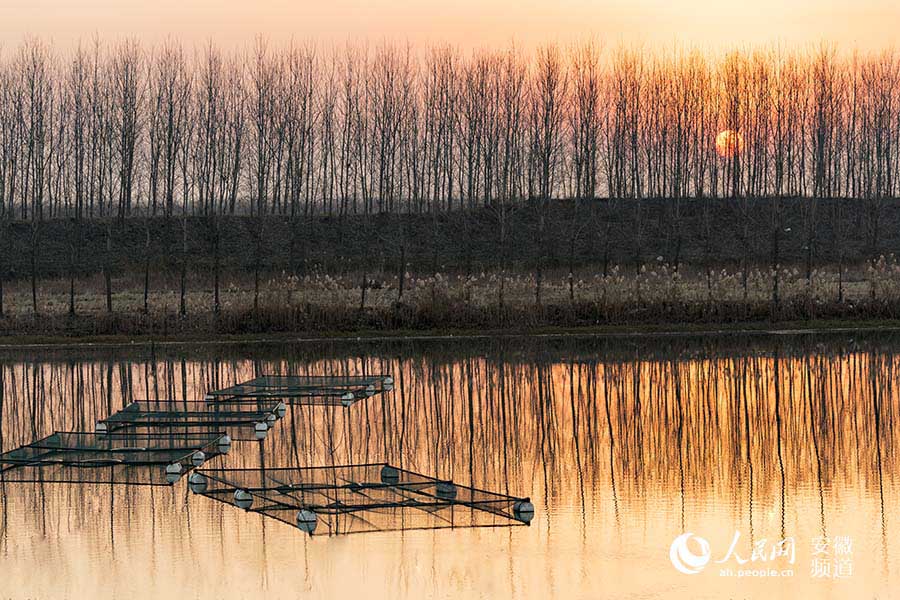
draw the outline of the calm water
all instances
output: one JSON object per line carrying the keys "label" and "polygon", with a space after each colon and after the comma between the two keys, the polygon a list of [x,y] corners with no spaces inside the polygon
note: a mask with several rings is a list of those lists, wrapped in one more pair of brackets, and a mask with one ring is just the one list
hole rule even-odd
{"label": "calm water", "polygon": [[[538,512],[530,527],[391,532],[310,538],[290,527],[190,494],[184,481],[172,488],[3,484],[0,497],[0,598],[431,598],[745,598],[887,598],[900,587],[896,445],[900,376],[900,338],[843,336],[614,341],[534,338],[459,341],[255,345],[8,352],[0,357],[0,445],[4,451],[57,430],[92,430],[96,420],[138,398],[201,399],[206,391],[265,373],[334,374],[391,373],[396,390],[348,409],[295,406],[267,439],[263,456],[254,442],[241,445],[217,464],[256,466],[322,465],[385,460],[414,470],[534,500]],[[685,531],[700,537],[686,542],[687,556],[710,558],[691,575],[677,571],[670,556],[670,544]]]}

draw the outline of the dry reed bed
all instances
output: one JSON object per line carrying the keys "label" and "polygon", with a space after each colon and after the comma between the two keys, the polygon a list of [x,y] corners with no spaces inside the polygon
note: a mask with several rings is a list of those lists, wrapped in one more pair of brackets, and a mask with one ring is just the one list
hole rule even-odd
{"label": "dry reed bed", "polygon": [[879,259],[875,264],[851,269],[839,279],[836,269],[815,269],[808,280],[802,270],[791,267],[778,270],[778,298],[774,296],[775,271],[752,269],[745,279],[741,272],[724,270],[703,271],[677,270],[661,261],[636,270],[613,267],[606,275],[590,272],[552,272],[543,274],[539,287],[534,273],[502,273],[406,275],[402,296],[397,275],[369,275],[363,290],[363,275],[337,276],[315,273],[299,277],[281,273],[261,279],[257,295],[253,278],[232,278],[222,281],[218,314],[214,309],[213,285],[204,274],[195,274],[188,283],[185,299],[185,314],[181,314],[179,281],[173,277],[153,277],[145,311],[143,279],[135,276],[113,279],[112,311],[107,311],[103,280],[99,277],[76,281],[75,314],[70,313],[69,280],[43,280],[38,287],[38,312],[35,316],[30,285],[22,280],[6,287],[0,331],[9,334],[94,335],[127,334],[229,334],[304,331],[411,330],[485,328],[496,329],[678,323],[720,323],[761,320],[835,319],[880,319],[900,317],[900,266],[892,255]]}

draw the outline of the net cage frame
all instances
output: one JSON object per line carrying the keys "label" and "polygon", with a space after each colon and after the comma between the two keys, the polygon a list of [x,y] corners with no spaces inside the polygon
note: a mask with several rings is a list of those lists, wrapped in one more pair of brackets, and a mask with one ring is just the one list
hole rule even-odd
{"label": "net cage frame", "polygon": [[263,375],[234,385],[208,392],[205,399],[209,402],[220,402],[224,400],[241,401],[265,398],[280,399],[291,405],[350,406],[359,401],[393,389],[393,378],[389,375]]}
{"label": "net cage frame", "polygon": [[[222,467],[197,469],[190,480],[193,493],[297,527],[300,511],[310,511],[316,515],[318,524],[310,535],[340,535],[380,531],[421,530],[455,528],[502,527],[530,524],[530,517],[526,520],[517,516],[516,507],[526,502],[533,512],[529,497],[518,497],[458,484],[449,479],[441,479],[394,466],[385,462],[325,466],[234,468]],[[235,495],[241,489],[253,498],[248,508],[237,506]],[[384,470],[392,470],[397,479],[385,481]],[[194,487],[197,475],[203,475],[202,489]],[[352,478],[354,474],[364,474],[368,479]],[[448,487],[453,490],[452,497],[446,494]],[[349,498],[355,499],[354,503],[345,502]]]}
{"label": "net cage frame", "polygon": [[182,430],[193,433],[228,433],[234,441],[256,441],[254,428],[260,423],[267,423],[267,431],[281,420],[285,406],[275,399],[261,399],[257,401],[224,401],[212,403],[203,401],[159,400],[136,400],[114,413],[97,421],[98,431],[101,424],[109,434],[126,431],[145,431],[153,433],[161,433],[173,430]]}
{"label": "net cage frame", "polygon": [[[231,444],[224,432],[210,433],[193,432],[163,433],[132,432],[128,433],[105,433],[74,431],[56,431],[50,435],[0,454],[0,483],[84,483],[160,486],[171,486],[187,473],[199,466],[194,461],[199,459],[198,452],[203,452],[201,465],[227,452]],[[176,472],[168,470],[177,464],[181,466]]]}

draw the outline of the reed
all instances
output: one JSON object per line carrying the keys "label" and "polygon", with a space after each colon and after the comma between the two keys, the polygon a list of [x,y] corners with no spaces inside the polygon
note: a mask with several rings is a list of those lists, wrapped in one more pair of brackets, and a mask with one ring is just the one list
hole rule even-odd
{"label": "reed", "polygon": [[535,299],[536,278],[533,272],[435,273],[431,275],[404,274],[404,295],[399,295],[399,276],[389,273],[368,273],[365,278],[356,272],[338,276],[316,272],[300,277],[281,273],[260,277],[258,289],[252,274],[224,282],[217,305],[212,287],[206,280],[193,281],[185,297],[185,315],[181,315],[178,278],[158,281],[149,294],[145,312],[143,280],[136,274],[113,280],[112,311],[107,311],[105,282],[100,275],[78,281],[74,315],[70,312],[68,280],[42,280],[37,317],[33,312],[30,282],[22,280],[6,287],[6,314],[0,321],[3,334],[82,336],[105,335],[202,335],[297,332],[332,333],[366,331],[489,329],[494,330],[683,324],[710,324],[842,319],[876,320],[900,318],[900,266],[894,256],[883,256],[874,262],[843,271],[841,282],[835,269],[816,268],[808,279],[801,268],[753,269],[749,271],[676,269],[663,261],[634,270],[612,266],[605,276],[596,272],[556,270],[543,273],[540,304]]}

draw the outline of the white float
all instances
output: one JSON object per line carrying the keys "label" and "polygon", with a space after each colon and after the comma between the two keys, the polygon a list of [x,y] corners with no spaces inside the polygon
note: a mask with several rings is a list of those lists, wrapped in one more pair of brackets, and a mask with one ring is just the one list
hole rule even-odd
{"label": "white float", "polygon": [[266,422],[257,422],[254,427],[254,438],[258,441],[262,441],[267,437],[268,425]]}
{"label": "white float", "polygon": [[193,493],[198,494],[206,491],[208,482],[206,477],[200,473],[195,473],[190,474],[189,481],[189,488]]}
{"label": "white float", "polygon": [[307,533],[311,534],[315,531],[317,524],[317,514],[307,509],[302,509],[297,513],[296,522],[299,529]]}
{"label": "white float", "polygon": [[191,460],[193,465],[197,467],[201,466],[206,460],[206,456],[204,452],[198,449],[192,456]]}
{"label": "white float", "polygon": [[529,523],[533,519],[535,511],[534,505],[529,500],[521,500],[515,502],[513,506],[513,514],[516,519],[525,523]]}
{"label": "white float", "polygon": [[166,471],[166,478],[169,483],[173,483],[177,482],[180,478],[183,470],[183,468],[180,462],[175,462],[177,463],[172,463],[166,466],[165,473]]}
{"label": "white float", "polygon": [[253,499],[252,495],[248,492],[241,489],[239,489],[234,492],[234,502],[237,507],[247,510],[252,505]]}
{"label": "white float", "polygon": [[226,434],[219,438],[218,445],[218,451],[222,454],[228,454],[230,450],[232,443],[230,436]]}

